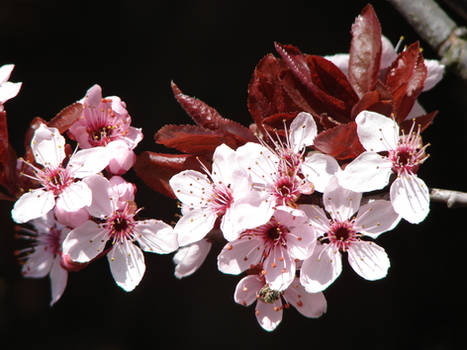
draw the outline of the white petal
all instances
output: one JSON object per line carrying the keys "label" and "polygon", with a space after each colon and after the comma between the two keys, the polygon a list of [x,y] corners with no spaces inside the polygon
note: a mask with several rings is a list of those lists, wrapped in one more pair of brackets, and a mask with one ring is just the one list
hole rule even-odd
{"label": "white petal", "polygon": [[181,202],[192,207],[197,208],[205,206],[207,202],[208,196],[211,192],[212,185],[209,179],[206,175],[194,170],[185,170],[173,176],[169,181],[169,183],[174,193]]}
{"label": "white petal", "polygon": [[431,89],[442,79],[444,72],[444,68],[446,67],[437,60],[425,59],[424,62],[427,68],[427,76],[423,90],[424,91],[430,90]]}
{"label": "white petal", "polygon": [[327,309],[327,303],[323,293],[308,293],[300,283],[297,277],[292,284],[284,293],[283,296],[287,303],[289,303],[295,307],[301,314],[307,317],[314,318],[320,317]]}
{"label": "white petal", "polygon": [[151,219],[149,220],[139,221],[135,224],[134,231],[136,235],[136,239],[142,249],[147,252],[153,252],[161,254],[166,254],[175,251],[178,247],[177,236],[172,227],[162,221]]}
{"label": "white petal", "polygon": [[29,255],[24,265],[23,264],[22,272],[24,276],[34,278],[40,278],[44,277],[49,273],[53,263],[54,259],[54,255],[46,246],[42,245],[36,247],[33,253]]}
{"label": "white petal", "polygon": [[216,214],[208,210],[204,209],[195,209],[190,211],[179,219],[177,223],[174,228],[175,231],[178,235],[178,242],[180,246],[184,246],[198,241],[204,238],[212,229],[217,218]]}
{"label": "white petal", "polygon": [[390,176],[392,173],[392,163],[389,159],[374,152],[363,152],[350,163],[346,166],[344,170],[338,174],[338,180],[340,185],[345,188],[357,192],[368,192],[384,188],[388,184]]}
{"label": "white petal", "polygon": [[263,270],[265,274],[265,279],[270,288],[277,291],[282,291],[288,288],[294,279],[296,270],[296,264],[293,258],[291,258],[286,249],[279,246],[276,246],[270,251],[268,256],[265,259],[263,265]]}
{"label": "white petal", "polygon": [[279,299],[270,304],[264,302],[260,300],[257,301],[255,312],[257,320],[261,327],[267,331],[273,331],[280,323],[282,319],[283,312],[281,299]]}
{"label": "white petal", "polygon": [[5,64],[0,67],[0,85],[4,83],[9,80],[11,74],[14,68],[14,64]]}
{"label": "white petal", "polygon": [[390,201],[382,200],[376,200],[366,204],[361,207],[355,220],[355,228],[357,231],[373,238],[377,238],[382,233],[391,230],[396,227],[400,220],[400,216],[395,212]]}
{"label": "white petal", "polygon": [[232,173],[236,167],[236,155],[235,151],[225,144],[221,144],[221,145],[217,147],[213,155],[212,172],[212,177],[215,183],[217,183],[220,181],[225,184],[232,183]]}
{"label": "white petal", "polygon": [[313,228],[318,236],[322,235],[330,230],[330,221],[326,215],[326,214],[322,208],[316,205],[303,204],[299,206],[299,209],[305,212],[305,213],[310,220]]}
{"label": "white petal", "polygon": [[368,280],[377,280],[385,277],[390,266],[389,258],[383,248],[372,242],[360,241],[352,244],[348,251],[348,259],[349,263],[356,273]]}
{"label": "white petal", "polygon": [[249,268],[258,264],[261,260],[264,248],[262,239],[257,237],[247,235],[226,244],[218,256],[217,261],[218,269],[222,272],[228,274],[239,274]]}
{"label": "white petal", "polygon": [[381,65],[381,69],[383,69],[389,67],[394,61],[397,57],[397,52],[396,52],[394,47],[388,38],[386,38],[383,34],[382,39],[382,44]]}
{"label": "white petal", "polygon": [[61,297],[66,287],[68,278],[68,272],[61,266],[60,262],[60,258],[55,259],[50,273],[51,291],[52,295],[50,305],[55,304]]}
{"label": "white petal", "polygon": [[248,143],[236,149],[237,157],[237,161],[240,167],[247,169],[251,177],[253,183],[266,184],[270,183],[275,176],[274,176],[277,171],[279,161],[278,157],[265,147],[257,143],[248,142]]}
{"label": "white petal", "polygon": [[211,248],[212,244],[206,240],[202,240],[181,248],[174,254],[173,260],[176,266],[175,269],[175,277],[180,278],[187,277],[197,271],[202,264],[206,258]]}
{"label": "white petal", "polygon": [[257,300],[257,296],[260,289],[264,286],[264,282],[256,275],[248,275],[240,280],[237,285],[234,294],[234,298],[235,302],[241,305],[245,306],[249,306]]}
{"label": "white petal", "polygon": [[58,197],[56,203],[58,209],[69,212],[73,212],[77,211],[83,207],[91,205],[93,197],[93,193],[86,183],[80,181],[69,184]]}
{"label": "white petal", "polygon": [[425,110],[420,104],[417,99],[409,113],[405,119],[406,120],[410,120],[417,117],[427,114]]}
{"label": "white petal", "polygon": [[54,194],[50,191],[45,191],[41,189],[37,189],[29,192],[24,193],[15,203],[11,213],[13,220],[17,223],[24,223],[30,220],[35,219],[47,214],[55,205],[55,198]]}
{"label": "white petal", "polygon": [[419,223],[425,219],[429,212],[429,191],[424,181],[419,178],[416,175],[402,174],[392,183],[390,190],[390,197],[394,210],[406,220],[411,223]]}
{"label": "white petal", "polygon": [[143,136],[142,129],[133,127],[130,126],[127,130],[127,133],[122,137],[123,139],[128,145],[130,149],[134,149],[143,138]]}
{"label": "white petal", "polygon": [[308,293],[317,293],[324,290],[335,281],[342,271],[342,261],[341,254],[330,245],[317,245],[312,256],[305,260],[302,265],[300,275],[300,282],[305,288]]}
{"label": "white petal", "polygon": [[61,165],[62,162],[65,157],[65,139],[56,128],[48,128],[45,124],[41,123],[38,128],[37,128],[31,141],[31,146],[36,162],[46,167],[55,168]]}
{"label": "white petal", "polygon": [[350,54],[337,54],[329,56],[324,56],[324,58],[330,61],[340,69],[346,76],[348,75],[349,55]]}
{"label": "white petal", "polygon": [[399,127],[396,122],[392,120],[392,119],[378,113],[369,111],[362,111],[357,116],[355,120],[357,124],[357,132],[360,142],[367,151],[376,152],[385,151],[396,148],[399,138]]}
{"label": "white petal", "polygon": [[340,167],[336,160],[332,157],[318,152],[313,152],[310,156],[306,157],[302,165],[301,169],[307,180],[311,182],[314,186],[315,190],[322,193],[325,189],[328,183],[332,176],[340,171]]}
{"label": "white petal", "polygon": [[110,191],[111,184],[106,178],[101,175],[94,175],[89,177],[88,177],[83,180],[88,186],[92,193],[92,202],[87,208],[91,216],[97,217],[101,219],[112,214],[113,210],[114,212],[113,200],[111,196]]}
{"label": "white petal", "polygon": [[3,82],[5,83],[0,83],[0,105],[4,104],[7,101],[15,97],[19,92],[21,88],[22,84],[23,83]]}
{"label": "white petal", "polygon": [[127,292],[132,291],[140,282],[145,272],[146,267],[144,260],[144,256],[141,250],[131,242],[124,240],[121,242],[115,243],[111,251],[106,255],[109,263],[112,275],[117,285]]}
{"label": "white petal", "polygon": [[323,194],[323,200],[326,211],[330,214],[332,218],[337,219],[340,221],[344,221],[351,218],[354,213],[356,213],[360,205],[362,195],[361,193],[348,190],[340,186],[335,176],[330,181]]}
{"label": "white petal", "polygon": [[77,152],[71,157],[67,167],[73,177],[78,178],[82,178],[90,176],[96,174],[100,172],[108,165],[111,155],[108,150],[104,147],[95,147],[81,150]]}
{"label": "white petal", "polygon": [[292,146],[295,153],[299,153],[302,149],[313,144],[314,139],[317,134],[317,126],[315,121],[312,115],[305,112],[300,112],[294,119],[290,126],[289,134],[291,146]]}
{"label": "white petal", "polygon": [[101,226],[92,221],[87,221],[70,232],[62,243],[63,255],[69,255],[72,261],[80,263],[88,262],[93,259],[102,252],[107,241],[106,232]]}

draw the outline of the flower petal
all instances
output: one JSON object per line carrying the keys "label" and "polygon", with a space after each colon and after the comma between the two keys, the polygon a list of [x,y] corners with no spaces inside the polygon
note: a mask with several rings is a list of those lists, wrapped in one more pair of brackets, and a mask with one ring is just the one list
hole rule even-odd
{"label": "flower petal", "polygon": [[283,294],[283,296],[287,303],[292,304],[300,313],[306,317],[315,318],[319,317],[326,312],[327,308],[327,303],[323,293],[308,293],[300,283],[298,278],[296,278],[292,284]]}
{"label": "flower petal", "polygon": [[386,151],[396,148],[399,138],[399,127],[395,121],[385,116],[375,112],[367,111],[362,111],[357,116],[355,120],[357,127],[357,132],[360,142],[367,151],[374,152]]}
{"label": "flower petal", "polygon": [[287,250],[279,246],[275,246],[269,253],[269,254],[265,259],[263,265],[263,272],[266,282],[272,290],[283,291],[291,284],[294,279],[296,270],[296,264],[293,258],[291,258]]}
{"label": "flower petal", "polygon": [[31,148],[36,161],[38,163],[46,167],[53,168],[60,166],[65,157],[65,139],[56,128],[48,128],[45,124],[41,123],[35,131],[34,135],[31,141]]}
{"label": "flower petal", "polygon": [[129,148],[128,144],[122,140],[116,140],[107,144],[106,149],[111,155],[108,165],[108,169],[112,174],[121,175],[125,173],[134,165],[136,160],[136,156],[133,150]]}
{"label": "flower petal", "polygon": [[125,239],[120,242],[115,243],[111,251],[106,255],[109,263],[112,275],[117,285],[127,292],[132,291],[140,282],[145,272],[146,268],[142,251],[135,245],[131,242]]}
{"label": "flower petal", "polygon": [[334,176],[330,181],[323,194],[323,200],[326,211],[330,214],[332,218],[340,221],[344,221],[351,218],[352,216],[359,208],[362,195],[361,193],[355,192],[344,188],[340,186],[338,182],[336,177]]}
{"label": "flower petal", "polygon": [[213,155],[212,172],[212,177],[215,183],[219,183],[220,180],[223,184],[228,184],[232,182],[232,174],[236,167],[236,155],[235,151],[225,144],[222,144],[216,148]]}
{"label": "flower petal", "polygon": [[300,282],[309,293],[317,293],[324,290],[335,281],[342,271],[342,263],[341,254],[330,245],[317,245],[312,255],[303,262],[300,273]]}
{"label": "flower petal", "polygon": [[83,207],[91,205],[93,198],[93,194],[91,190],[85,182],[81,181],[72,183],[67,186],[57,198],[56,205],[59,210],[63,210],[69,212],[73,212],[77,211]]}
{"label": "flower petal", "polygon": [[41,189],[37,189],[29,192],[24,193],[15,203],[11,213],[13,220],[17,223],[24,223],[30,220],[35,219],[47,214],[54,207],[55,203],[55,198],[54,194],[50,191],[45,191]]}
{"label": "flower petal", "polygon": [[322,193],[325,189],[328,183],[332,176],[340,171],[340,167],[336,160],[332,157],[318,152],[313,152],[310,156],[306,157],[302,165],[301,170],[305,176],[307,180],[313,183],[315,190]]}
{"label": "flower petal", "polygon": [[90,176],[96,174],[100,172],[108,165],[110,158],[110,154],[106,147],[94,147],[92,148],[84,149],[77,152],[71,157],[67,167],[73,177],[78,178],[82,178]]}
{"label": "flower petal", "polygon": [[446,67],[437,60],[425,59],[424,61],[425,65],[427,68],[427,77],[422,91],[426,91],[431,89],[442,79],[444,72],[444,68]]}
{"label": "flower petal", "polygon": [[174,193],[181,202],[194,208],[202,207],[207,205],[207,195],[211,193],[212,184],[206,175],[194,170],[185,170],[173,176],[169,181],[169,183]]}
{"label": "flower petal", "polygon": [[338,180],[340,185],[345,188],[357,192],[368,192],[384,188],[388,184],[390,175],[392,174],[392,163],[389,159],[374,152],[363,152],[350,163],[346,166],[344,170],[338,174]]}
{"label": "flower petal", "polygon": [[6,64],[1,66],[0,67],[0,85],[8,81],[13,70],[15,66],[14,64]]}
{"label": "flower petal", "polygon": [[290,142],[294,152],[298,153],[307,146],[312,145],[315,138],[317,134],[317,126],[315,121],[312,115],[305,112],[300,112],[294,119],[290,126],[289,133]]}
{"label": "flower petal", "polygon": [[22,268],[22,272],[25,277],[37,278],[41,278],[46,276],[50,272],[54,258],[53,254],[45,245],[41,245],[36,247],[33,253],[30,254]]}
{"label": "flower petal", "polygon": [[280,298],[270,304],[259,300],[256,305],[255,313],[257,320],[261,327],[267,331],[273,331],[280,323],[282,319],[283,312],[281,299]]}
{"label": "flower petal", "polygon": [[322,208],[316,205],[312,204],[311,205],[307,204],[299,205],[299,209],[305,212],[305,213],[310,220],[311,224],[315,231],[318,236],[322,236],[322,235],[330,230],[330,221],[326,215],[326,214]]}
{"label": "flower petal", "polygon": [[15,97],[19,92],[22,86],[22,83],[18,82],[19,83],[7,82],[3,82],[5,83],[0,83],[0,105],[4,104],[7,101]]}
{"label": "flower petal", "polygon": [[429,191],[424,181],[419,178],[415,175],[410,175],[403,172],[392,184],[390,190],[390,197],[394,210],[406,220],[411,223],[419,223],[425,219],[429,212],[429,201],[430,203]]}
{"label": "flower petal", "polygon": [[173,260],[176,266],[175,269],[175,276],[179,279],[190,275],[197,271],[202,264],[206,258],[211,248],[212,244],[204,239],[189,245],[180,248],[174,255]]}
{"label": "flower petal", "polygon": [[51,291],[52,296],[50,304],[51,306],[57,302],[61,297],[66,287],[68,278],[68,272],[61,266],[60,262],[60,258],[55,259],[50,273]]}
{"label": "flower petal", "polygon": [[154,252],[160,254],[166,254],[175,251],[178,247],[177,236],[172,227],[162,221],[151,219],[149,220],[139,221],[135,223],[134,231],[136,235],[136,239],[142,249],[147,252]]}
{"label": "flower petal", "polygon": [[110,191],[111,184],[106,178],[101,175],[95,175],[88,177],[83,180],[88,186],[92,193],[92,200],[91,204],[87,208],[90,215],[101,219],[112,214],[114,208]]}
{"label": "flower petal", "polygon": [[94,222],[89,220],[78,227],[69,232],[62,244],[63,255],[69,255],[73,262],[83,263],[88,262],[93,259],[102,252],[108,239],[106,236],[106,231],[99,225]]}
{"label": "flower petal", "polygon": [[368,280],[377,280],[385,277],[390,266],[389,258],[383,248],[372,242],[364,241],[360,241],[352,244],[348,251],[348,259],[349,263],[356,273]]}
{"label": "flower petal", "polygon": [[361,207],[355,220],[355,228],[357,231],[373,238],[377,238],[382,233],[393,229],[399,222],[401,218],[394,210],[390,201],[382,200],[376,200],[366,204]]}
{"label": "flower petal", "polygon": [[237,285],[234,294],[234,301],[239,304],[244,306],[248,306],[252,304],[257,300],[257,296],[260,289],[264,286],[264,282],[256,275],[248,275],[240,280]]}
{"label": "flower petal", "polygon": [[261,238],[248,235],[244,235],[238,239],[226,244],[220,253],[217,258],[217,266],[220,271],[227,274],[238,274],[258,264],[262,258],[263,250],[263,242]]}
{"label": "flower petal", "polygon": [[184,246],[198,241],[204,238],[211,230],[214,226],[217,216],[216,214],[205,209],[195,209],[190,211],[186,214],[181,217],[177,223],[174,228],[175,231],[178,236],[178,242],[179,246]]}

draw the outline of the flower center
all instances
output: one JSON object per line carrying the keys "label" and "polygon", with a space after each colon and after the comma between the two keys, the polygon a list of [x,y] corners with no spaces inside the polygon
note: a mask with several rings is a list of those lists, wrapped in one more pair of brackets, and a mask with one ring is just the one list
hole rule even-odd
{"label": "flower center", "polygon": [[327,239],[328,237],[330,243],[335,245],[340,251],[346,251],[350,247],[352,243],[356,241],[358,237],[356,231],[354,230],[353,223],[349,221],[341,222],[337,221],[331,224],[330,230],[327,234]]}
{"label": "flower center", "polygon": [[135,225],[135,221],[132,214],[130,214],[126,211],[116,210],[107,220],[105,224],[104,224],[108,232],[114,243],[117,242],[121,242],[126,239],[134,240],[134,236],[133,229]]}
{"label": "flower center", "polygon": [[281,204],[287,205],[296,201],[300,195],[297,185],[293,178],[286,176],[282,176],[275,182],[274,187],[274,194],[277,199],[278,203]]}
{"label": "flower center", "polygon": [[220,216],[224,215],[226,211],[230,206],[233,200],[232,189],[231,191],[230,186],[226,186],[221,184],[214,186],[213,191],[211,198],[209,202],[213,210]]}
{"label": "flower center", "polygon": [[45,168],[41,171],[38,171],[36,175],[43,186],[47,191],[52,191],[56,195],[60,194],[67,186],[73,183],[73,179],[70,175],[66,168],[58,167],[53,169],[49,168]]}
{"label": "flower center", "polygon": [[277,220],[273,217],[270,222],[261,226],[256,230],[261,231],[265,241],[273,245],[280,244],[285,245],[285,237],[289,231],[288,228],[276,221]]}
{"label": "flower center", "polygon": [[112,134],[114,127],[110,125],[105,125],[100,127],[88,130],[89,138],[89,142],[94,146],[106,145],[107,144],[111,141]]}

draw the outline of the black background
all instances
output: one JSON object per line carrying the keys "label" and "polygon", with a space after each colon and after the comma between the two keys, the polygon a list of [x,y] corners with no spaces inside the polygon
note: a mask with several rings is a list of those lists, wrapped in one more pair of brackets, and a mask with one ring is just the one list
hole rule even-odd
{"label": "black background", "polygon": [[[392,258],[388,278],[374,282],[365,281],[354,273],[345,262],[342,276],[325,292],[329,312],[317,320],[304,318],[293,309],[285,311],[281,325],[272,333],[264,332],[256,322],[253,307],[245,308],[233,303],[233,292],[239,277],[220,274],[216,267],[216,251],[212,251],[202,268],[193,276],[178,281],[173,275],[172,255],[145,255],[147,271],[140,285],[131,293],[126,293],[114,283],[105,259],[96,261],[81,272],[70,274],[67,288],[61,300],[53,307],[49,308],[49,279],[23,279],[13,253],[21,245],[13,237],[13,226],[9,214],[11,203],[2,202],[0,241],[0,337],[2,349],[36,347],[79,349],[129,349],[149,344],[151,348],[235,344],[243,348],[285,346],[391,349],[410,344],[413,349],[460,349],[466,328],[465,245],[466,241],[465,208],[447,209],[443,204],[432,203],[429,217],[419,225],[402,224],[377,240]],[[256,63],[273,50],[273,41],[295,44],[304,52],[322,55],[349,51],[351,24],[367,1],[273,2],[220,1],[172,2],[113,1],[107,2],[32,0],[1,0],[0,5],[0,64],[16,63],[11,80],[24,82],[18,97],[6,103],[11,142],[19,154],[23,152],[23,134],[34,115],[49,119],[64,107],[83,97],[87,89],[95,83],[102,85],[104,96],[117,95],[126,101],[134,126],[143,128],[145,138],[135,150],[165,151],[151,137],[166,123],[192,123],[177,103],[169,88],[173,79],[185,93],[198,97],[217,109],[222,115],[248,125],[251,121],[246,108],[247,85]],[[427,110],[440,110],[434,124],[424,134],[431,156],[418,174],[431,186],[467,191],[464,168],[467,100],[466,85],[449,72],[440,84],[419,99]],[[174,202],[150,190],[130,172],[125,178],[138,184],[137,203],[146,209],[140,214],[170,222],[177,210]],[[387,2],[375,1],[374,6],[385,34],[394,43],[404,34],[407,45],[420,38]],[[425,58],[436,58],[435,53],[422,41]]]}

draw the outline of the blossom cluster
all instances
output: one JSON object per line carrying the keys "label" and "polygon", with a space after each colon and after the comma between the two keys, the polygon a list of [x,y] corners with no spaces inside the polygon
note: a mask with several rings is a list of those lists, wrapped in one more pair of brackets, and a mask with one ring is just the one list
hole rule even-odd
{"label": "blossom cluster", "polygon": [[[442,77],[444,67],[435,60],[424,60],[418,42],[401,50],[382,35],[378,20],[371,6],[366,6],[353,24],[350,53],[324,57],[304,54],[294,46],[274,43],[280,58],[268,53],[256,66],[248,90],[248,109],[254,122],[249,128],[223,117],[213,108],[201,101],[183,94],[175,83],[171,84],[176,99],[197,125],[165,125],[155,135],[156,142],[182,152],[167,154],[146,151],[136,155],[134,150],[143,138],[142,130],[134,127],[125,103],[117,96],[103,97],[100,85],[93,85],[81,99],[66,107],[53,120],[34,119],[26,135],[26,152],[18,158],[8,142],[4,103],[18,94],[22,84],[8,82],[14,65],[0,66],[0,183],[4,191],[0,197],[14,202],[11,215],[18,228],[18,235],[30,244],[17,252],[25,277],[51,277],[52,305],[60,299],[66,287],[69,271],[78,271],[97,259],[106,255],[115,283],[127,292],[132,291],[142,280],[146,268],[143,252],[166,254],[174,252],[175,275],[178,279],[190,276],[198,270],[217,243],[222,244],[216,258],[220,273],[242,276],[233,292],[235,302],[244,306],[255,304],[256,319],[263,329],[272,332],[281,322],[284,310],[292,306],[305,317],[318,318],[327,311],[327,302],[323,293],[341,275],[344,257],[357,274],[370,282],[387,277],[390,261],[384,249],[374,241],[381,235],[394,229],[402,219],[414,225],[425,220],[430,208],[429,188],[417,173],[429,155],[421,134],[431,123],[437,112],[426,113],[416,99],[421,93],[433,87]],[[131,168],[150,188],[180,202],[181,216],[173,226],[156,219],[138,219],[141,211],[135,201],[136,185],[124,179]]]}

